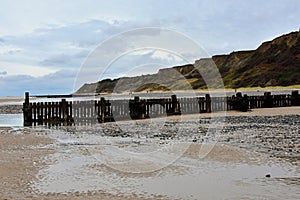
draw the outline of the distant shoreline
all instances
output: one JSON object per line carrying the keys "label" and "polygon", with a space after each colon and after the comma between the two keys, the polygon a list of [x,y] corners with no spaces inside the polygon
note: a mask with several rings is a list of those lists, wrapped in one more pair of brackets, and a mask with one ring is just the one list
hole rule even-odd
{"label": "distant shoreline", "polygon": [[[270,91],[287,90],[300,90],[300,85],[291,85],[289,86],[277,86],[257,87],[251,87],[231,88],[227,87],[221,88],[213,88],[209,91],[217,91],[225,90],[226,91],[231,91],[235,90],[243,92],[244,91],[254,91],[258,90],[263,91],[267,91],[272,90]],[[77,96],[81,96],[85,94],[90,95],[95,95],[92,93],[72,93],[68,94],[35,94],[30,96],[33,97],[38,97],[36,98],[45,97],[66,97]],[[202,91],[207,93],[208,89],[195,89],[193,90],[177,90],[167,91],[157,90],[149,91],[150,92],[154,92],[159,93],[159,92],[163,93],[168,92],[202,92]],[[0,96],[0,101],[6,98],[9,100],[9,99],[13,100],[21,98],[23,98],[23,94],[22,96]],[[141,93],[146,93],[147,91],[142,91],[140,92],[132,92],[136,94]],[[126,91],[119,93],[115,93],[118,94],[128,93],[130,91]],[[103,92],[105,93],[99,93],[102,94],[113,94],[111,93]]]}
{"label": "distant shoreline", "polygon": [[[300,85],[293,85],[291,86],[283,86],[261,87],[257,87],[233,88],[211,89],[212,90],[204,89],[187,90],[161,91],[152,91],[130,92],[126,91],[121,93],[99,93],[101,94],[93,93],[80,93],[66,94],[42,95],[44,94],[38,95],[30,95],[31,100],[43,99],[60,98],[79,98],[101,96],[105,97],[108,96],[116,97],[121,96],[128,95],[132,96],[142,94],[162,94],[174,93],[175,94],[194,94],[196,93],[201,94],[212,93],[210,94],[219,93],[226,93],[226,95],[231,95],[236,93],[241,92],[245,94],[249,93],[264,92],[276,92],[276,93],[280,92],[288,94],[295,90],[300,90]],[[18,105],[22,104],[24,100],[24,96],[0,96],[0,105]]]}

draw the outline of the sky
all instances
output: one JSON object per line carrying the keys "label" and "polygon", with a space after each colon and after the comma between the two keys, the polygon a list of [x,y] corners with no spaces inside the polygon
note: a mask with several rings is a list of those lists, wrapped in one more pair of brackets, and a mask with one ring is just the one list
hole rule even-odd
{"label": "sky", "polygon": [[[293,31],[298,31],[300,27],[300,0],[251,0],[247,1],[237,0],[195,0],[183,1],[166,0],[162,1],[134,0],[119,1],[115,0],[106,1],[98,0],[26,0],[0,0],[0,96],[23,96],[24,92],[29,90],[31,94],[68,94],[74,92],[85,82],[94,82],[104,78],[114,78],[122,76],[138,75],[140,73],[154,73],[160,68],[183,64],[203,57],[207,57],[218,54],[227,54],[233,51],[255,49],[263,42]],[[178,49],[189,44],[190,40],[203,49],[199,54],[189,52],[188,48]],[[93,71],[93,76],[88,76],[89,66],[98,67],[98,72]],[[152,46],[144,41],[157,41]],[[157,29],[168,30],[168,31],[157,31]],[[95,51],[99,56],[95,59]],[[77,81],[83,77],[82,82]]]}

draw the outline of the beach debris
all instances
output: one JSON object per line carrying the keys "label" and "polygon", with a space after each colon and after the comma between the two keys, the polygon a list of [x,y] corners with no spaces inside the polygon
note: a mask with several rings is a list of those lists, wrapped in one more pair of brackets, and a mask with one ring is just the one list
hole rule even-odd
{"label": "beach debris", "polygon": [[265,175],[265,177],[270,178],[271,177],[271,173],[270,175],[269,173]]}

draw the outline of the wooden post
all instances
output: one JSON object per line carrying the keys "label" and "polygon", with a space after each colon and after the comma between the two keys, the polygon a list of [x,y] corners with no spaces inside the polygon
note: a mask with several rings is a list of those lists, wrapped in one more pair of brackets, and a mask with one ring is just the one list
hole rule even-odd
{"label": "wooden post", "polygon": [[42,101],[41,103],[41,107],[40,120],[40,125],[43,125],[44,117],[44,105]]}
{"label": "wooden post", "polygon": [[25,102],[23,104],[23,125],[26,126],[32,126],[32,113],[29,101],[29,92],[25,92]]}
{"label": "wooden post", "polygon": [[145,100],[141,100],[140,103],[140,109],[139,107],[140,111],[139,109],[140,113],[140,116],[138,116],[142,119],[145,119],[146,117],[146,101]]}
{"label": "wooden post", "polygon": [[236,94],[237,99],[238,98],[242,98],[242,94],[243,93],[239,92],[237,93]]}
{"label": "wooden post", "polygon": [[264,95],[264,108],[272,108],[273,106],[273,100],[271,94],[271,92],[265,92]]}
{"label": "wooden post", "polygon": [[247,95],[245,93],[244,97],[241,92],[237,92],[235,97],[233,94],[231,104],[232,105],[232,109],[235,110],[241,111],[244,112],[248,111],[249,107],[249,99]]}
{"label": "wooden post", "polygon": [[240,111],[245,112],[247,112],[249,108],[249,99],[247,95],[248,94],[244,94],[243,99],[242,97],[241,107]]}
{"label": "wooden post", "polygon": [[39,101],[37,104],[37,114],[36,112],[37,116],[37,124],[40,125],[42,124],[41,107],[41,103]]}
{"label": "wooden post", "polygon": [[131,119],[144,119],[148,117],[146,113],[147,113],[146,105],[146,101],[144,100],[140,100],[140,99],[137,95],[136,97],[135,95],[134,100],[129,100],[129,111]]}
{"label": "wooden post", "polygon": [[28,105],[29,105],[29,92],[25,92],[25,104]]}
{"label": "wooden post", "polygon": [[209,113],[212,111],[211,108],[211,98],[209,94],[207,94],[205,95],[206,103],[206,112]]}
{"label": "wooden post", "polygon": [[139,114],[140,116],[140,100],[138,96],[135,96],[130,108],[130,113],[132,114],[130,114],[132,119],[138,119],[140,118]]}
{"label": "wooden post", "polygon": [[99,122],[101,122],[101,113],[100,110],[101,112],[100,107],[101,109],[99,102],[97,101],[95,101],[95,105],[97,120]]}
{"label": "wooden post", "polygon": [[68,105],[67,104],[66,99],[62,99],[61,104],[62,114],[61,118],[62,117],[63,124],[66,125],[67,119],[68,115],[67,117],[68,112],[67,114],[68,108],[67,110]]}
{"label": "wooden post", "polygon": [[70,103],[68,106],[68,122],[71,126],[73,122],[74,124],[73,110],[73,103],[71,100]]}
{"label": "wooden post", "polygon": [[134,112],[133,112],[136,119],[140,119],[141,115],[140,117],[140,98],[137,96],[135,96],[134,99],[134,104],[133,108]]}
{"label": "wooden post", "polygon": [[104,123],[105,121],[106,106],[106,101],[104,97],[101,97],[101,103],[100,101],[101,111],[101,123]]}
{"label": "wooden post", "polygon": [[300,106],[300,101],[299,92],[297,91],[292,91],[291,100],[291,105],[294,106]]}
{"label": "wooden post", "polygon": [[172,103],[172,113],[170,113],[176,115],[181,114],[181,111],[180,106],[178,102],[177,97],[176,95],[172,95],[171,97]]}

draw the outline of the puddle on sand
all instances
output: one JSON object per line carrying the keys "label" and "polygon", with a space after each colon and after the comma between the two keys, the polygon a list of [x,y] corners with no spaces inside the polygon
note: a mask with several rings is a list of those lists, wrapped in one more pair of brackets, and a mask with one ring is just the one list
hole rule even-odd
{"label": "puddle on sand", "polygon": [[7,126],[23,126],[23,114],[0,114],[0,127]]}
{"label": "puddle on sand", "polygon": [[[80,139],[72,139],[64,138],[59,140],[57,147],[57,152],[47,158],[50,165],[46,168],[41,170],[38,175],[38,180],[32,184],[32,188],[39,193],[65,193],[78,191],[83,192],[100,190],[115,194],[121,193],[130,195],[133,193],[145,197],[149,197],[153,194],[166,196],[171,198],[190,199],[270,199],[298,199],[300,196],[299,185],[300,187],[299,167],[297,166],[278,158],[270,158],[266,155],[250,153],[243,150],[239,150],[239,156],[245,156],[243,160],[218,159],[216,155],[201,160],[190,157],[182,157],[167,167],[158,171],[142,174],[138,174],[126,173],[114,170],[105,164],[101,159],[97,159],[87,151],[87,146],[91,145],[103,147],[105,143],[94,145],[94,138],[89,141],[85,139],[83,143]],[[104,137],[102,141],[109,141],[109,145],[116,145],[111,141]],[[264,176],[267,174],[271,174],[271,179]],[[163,160],[156,159],[155,162],[163,162]],[[245,158],[250,158],[248,163]],[[115,155],[117,158],[121,155]],[[218,148],[223,149],[220,145]]]}

